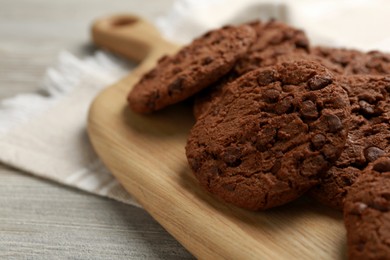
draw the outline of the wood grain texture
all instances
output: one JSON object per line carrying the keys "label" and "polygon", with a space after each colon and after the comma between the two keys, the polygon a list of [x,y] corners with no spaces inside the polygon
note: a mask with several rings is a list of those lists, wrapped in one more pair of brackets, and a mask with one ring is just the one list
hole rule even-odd
{"label": "wood grain texture", "polygon": [[[126,102],[126,96],[131,88],[145,72],[152,68],[158,58],[163,54],[172,52],[171,48],[154,34],[154,30],[150,29],[154,37],[143,46],[145,59],[139,67],[126,78],[104,90],[95,100],[90,109],[88,131],[95,149],[108,167],[127,190],[137,198],[147,211],[191,252],[197,257],[204,259],[224,258],[229,259],[343,259],[345,255],[345,233],[341,214],[308,199],[304,198],[285,206],[263,212],[250,212],[218,201],[201,189],[188,167],[184,149],[188,133],[194,122],[189,104],[179,104],[150,115],[138,115],[130,111]],[[133,31],[130,24],[124,31],[126,38],[118,39],[117,32],[114,32],[110,48],[114,47],[117,41],[127,41],[128,46],[134,45],[133,41],[137,35],[132,35]],[[128,57],[137,56],[136,49],[129,48]],[[142,25],[146,31],[148,25]],[[138,21],[138,26],[144,22]]]}
{"label": "wood grain texture", "polygon": [[[189,259],[193,258],[183,247],[143,210],[111,200],[91,195],[33,177],[26,173],[0,165],[0,259],[181,259]],[[47,67],[54,64],[60,51],[66,49],[80,57],[89,55],[95,50],[90,41],[89,28],[94,19],[112,13],[131,11],[152,19],[166,11],[174,0],[147,1],[129,0],[106,1],[102,0],[87,0],[83,1],[73,0],[62,1],[42,0],[0,0],[0,99],[11,97],[18,93],[33,92],[38,89]]]}

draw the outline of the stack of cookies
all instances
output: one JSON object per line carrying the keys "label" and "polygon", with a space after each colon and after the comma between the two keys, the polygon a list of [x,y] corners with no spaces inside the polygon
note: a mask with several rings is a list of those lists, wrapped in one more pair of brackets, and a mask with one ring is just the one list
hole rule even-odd
{"label": "stack of cookies", "polygon": [[349,255],[351,259],[390,259],[390,55],[374,51],[366,53],[354,50],[319,47],[311,47],[304,32],[277,21],[262,22],[258,21],[238,26],[228,26],[208,32],[183,48],[175,55],[162,57],[154,69],[150,71],[135,85],[128,98],[131,109],[139,113],[150,113],[194,96],[194,115],[197,120],[189,135],[186,150],[189,165],[203,188],[226,202],[251,210],[263,210],[285,204],[296,199],[306,193],[323,204],[344,212],[346,226],[348,233]]}

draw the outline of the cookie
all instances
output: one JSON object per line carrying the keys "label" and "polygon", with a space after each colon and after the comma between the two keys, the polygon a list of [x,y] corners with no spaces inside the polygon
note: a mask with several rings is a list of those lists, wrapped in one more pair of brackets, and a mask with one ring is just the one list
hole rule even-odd
{"label": "cookie", "polygon": [[349,104],[347,95],[329,71],[316,63],[301,61],[253,70],[232,82],[223,89],[218,102],[214,102],[204,115],[200,116],[191,131],[186,146],[186,153],[189,164],[201,186],[224,201],[252,210],[265,209],[281,205],[293,200],[318,183],[320,174],[328,169],[339,156],[344,146],[348,130]]}
{"label": "cookie", "polygon": [[176,103],[185,99],[216,81],[230,70],[239,58],[243,56],[254,41],[256,35],[254,30],[250,26],[244,25],[237,27],[227,26],[217,30],[211,31],[196,39],[189,45],[180,50],[178,53],[172,56],[165,56],[160,59],[154,69],[145,74],[129,93],[128,98],[130,108],[134,111],[140,113],[149,113],[163,108],[169,105]]}
{"label": "cookie", "polygon": [[387,155],[370,164],[364,172],[356,181],[352,186],[345,200],[344,211],[344,219],[347,232],[348,255],[348,259],[390,259],[390,157]]}
{"label": "cookie", "polygon": [[313,197],[321,203],[341,211],[343,207],[343,201],[347,193],[348,189],[354,182],[368,164],[384,154],[390,153],[390,77],[361,75],[353,75],[340,78],[343,88],[347,91],[351,106],[351,122],[348,136],[345,148],[339,159],[335,163],[322,178],[320,184],[314,188],[310,190],[309,195]]}
{"label": "cookie", "polygon": [[321,57],[328,60],[335,65],[343,68],[344,74],[351,75],[356,74],[379,75],[390,75],[390,54],[384,53],[378,51],[362,52],[357,50],[341,48],[315,47],[310,50],[310,54],[316,56]]}
{"label": "cookie", "polygon": [[[205,111],[209,108],[211,102],[220,95],[220,91],[225,85],[252,70],[267,66],[274,65],[281,61],[283,56],[293,53],[297,55],[304,55],[309,53],[309,42],[303,31],[289,26],[281,22],[271,20],[271,21],[264,23],[257,21],[246,24],[250,26],[256,31],[256,40],[249,49],[246,55],[239,59],[231,71],[218,82],[197,95],[195,99],[193,112],[196,119]],[[285,58],[283,61],[297,60],[297,56],[292,59]]]}

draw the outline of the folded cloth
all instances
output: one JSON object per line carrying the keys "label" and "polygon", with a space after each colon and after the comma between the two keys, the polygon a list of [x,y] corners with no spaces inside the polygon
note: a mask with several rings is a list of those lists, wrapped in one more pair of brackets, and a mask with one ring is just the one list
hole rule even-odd
{"label": "folded cloth", "polygon": [[[60,53],[57,67],[48,69],[43,85],[43,89],[35,94],[24,94],[0,101],[0,161],[14,167],[35,175],[96,194],[109,197],[126,203],[138,206],[136,202],[113,177],[98,158],[89,141],[86,131],[86,121],[88,108],[94,97],[105,87],[115,82],[131,70],[132,66],[125,62],[99,50],[91,57],[81,60],[66,52]],[[238,23],[258,18],[263,19],[276,18],[305,29],[316,43],[341,44],[350,47],[370,48],[375,47],[389,50],[390,38],[386,38],[386,27],[390,19],[383,10],[390,5],[384,1],[360,1],[351,8],[356,1],[347,0],[337,1],[313,1],[303,0],[299,1],[219,0],[179,0],[174,3],[170,12],[156,20],[156,25],[166,38],[174,42],[185,43],[207,30],[229,23]],[[354,33],[355,28],[342,26],[343,23],[366,27],[369,38],[362,32]]]}

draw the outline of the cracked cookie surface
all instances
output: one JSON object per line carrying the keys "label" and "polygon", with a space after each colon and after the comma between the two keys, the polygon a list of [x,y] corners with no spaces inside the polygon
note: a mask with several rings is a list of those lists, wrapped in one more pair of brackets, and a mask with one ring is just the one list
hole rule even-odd
{"label": "cracked cookie surface", "polygon": [[343,88],[347,91],[349,97],[351,108],[351,122],[345,148],[340,157],[324,176],[321,179],[320,184],[310,190],[309,194],[317,200],[326,205],[339,210],[343,210],[343,201],[348,192],[348,188],[352,185],[368,164],[383,155],[390,152],[390,77],[380,76],[355,75],[351,76],[344,76],[339,78]]}
{"label": "cracked cookie surface", "polygon": [[225,201],[241,207],[254,210],[270,208],[284,204],[297,198],[310,188],[317,184],[321,173],[327,170],[339,156],[345,143],[348,129],[349,104],[347,94],[339,85],[331,73],[321,65],[307,61],[300,61],[254,70],[237,79],[224,88],[218,101],[212,103],[206,114],[200,117],[191,131],[186,148],[186,154],[190,166],[201,185],[207,190]]}
{"label": "cracked cookie surface", "polygon": [[383,157],[379,158],[368,166],[352,186],[345,200],[344,209],[344,220],[347,231],[348,259],[390,259],[390,158],[388,154]]}
{"label": "cracked cookie surface", "polygon": [[194,94],[217,80],[228,72],[239,58],[243,56],[255,39],[255,32],[250,26],[244,25],[239,27],[227,26],[217,30],[211,31],[196,39],[190,44],[180,50],[177,54],[170,56],[165,56],[160,59],[154,69],[145,74],[129,93],[128,98],[130,108],[134,111],[140,113],[149,113],[160,109],[183,100]]}

